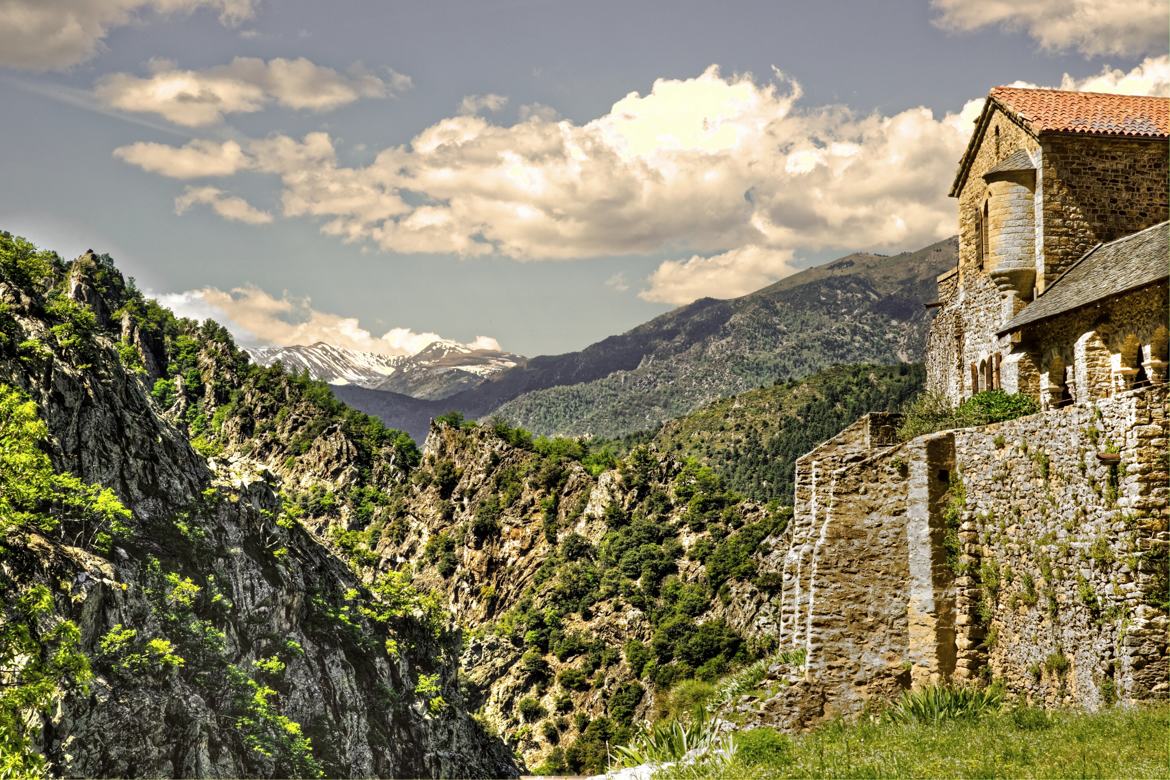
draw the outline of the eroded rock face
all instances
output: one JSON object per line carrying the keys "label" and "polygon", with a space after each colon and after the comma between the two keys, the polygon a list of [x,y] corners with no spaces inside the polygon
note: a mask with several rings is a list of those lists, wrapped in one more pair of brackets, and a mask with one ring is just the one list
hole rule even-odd
{"label": "eroded rock face", "polygon": [[[4,327],[16,337],[0,341],[0,383],[18,388],[35,402],[50,431],[50,455],[55,468],[112,489],[133,514],[130,530],[107,551],[64,521],[54,533],[20,532],[5,538],[0,570],[16,592],[41,583],[52,591],[57,615],[75,622],[95,675],[87,689],[62,691],[57,708],[45,719],[39,745],[54,773],[67,776],[285,776],[302,775],[406,777],[515,776],[518,770],[509,752],[470,718],[457,676],[458,635],[408,612],[375,621],[362,608],[377,606],[348,567],[303,528],[285,518],[279,477],[248,459],[205,458],[190,447],[187,432],[163,416],[147,390],[164,359],[135,328],[108,321],[113,308],[90,276],[94,265],[79,262],[62,282],[68,295],[99,312],[98,329],[76,348],[60,347],[43,310],[42,289],[21,290],[5,282],[0,294],[8,305]],[[114,327],[151,360],[144,375],[122,366],[112,339]],[[223,403],[234,379],[208,360],[206,390]],[[321,458],[345,458],[345,445],[325,435],[315,444]],[[172,657],[151,653],[149,640],[166,641]]]}

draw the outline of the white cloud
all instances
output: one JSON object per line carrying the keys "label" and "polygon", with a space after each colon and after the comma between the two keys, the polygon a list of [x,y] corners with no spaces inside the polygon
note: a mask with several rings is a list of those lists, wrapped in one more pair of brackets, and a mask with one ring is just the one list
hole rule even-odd
{"label": "white cloud", "polygon": [[123,73],[110,74],[99,80],[95,88],[96,95],[110,106],[130,112],[157,114],[176,124],[193,127],[218,123],[226,114],[255,112],[273,103],[289,108],[316,111],[328,111],[364,98],[383,98],[409,88],[410,78],[390,70],[384,79],[356,65],[345,74],[303,58],[262,60],[257,58],[236,57],[229,64],[198,71],[177,69],[169,60],[151,62],[151,75],[145,78]]}
{"label": "white cloud", "polygon": [[1129,56],[1160,53],[1166,50],[1170,13],[1164,0],[933,0],[932,5],[940,14],[934,22],[945,29],[969,31],[991,26],[1024,31],[1044,48],[1051,50],[1077,49],[1088,55],[1116,55]]}
{"label": "white cloud", "polygon": [[471,115],[486,111],[495,113],[503,109],[507,105],[508,97],[494,93],[466,95],[461,101],[457,112],[462,115]]}
{"label": "white cloud", "polygon": [[797,270],[791,265],[793,251],[749,245],[710,257],[694,256],[686,260],[663,261],[648,279],[649,286],[638,294],[643,300],[679,305],[688,303],[702,297],[731,298],[749,293]]}
{"label": "white cloud", "polygon": [[[954,233],[956,212],[946,190],[984,100],[978,98],[943,116],[918,106],[891,115],[854,113],[844,107],[802,107],[800,86],[778,73],[762,84],[747,75],[724,77],[714,66],[693,79],[659,79],[648,94],[631,93],[590,123],[533,119],[502,126],[475,114],[442,119],[403,145],[383,149],[368,166],[345,166],[328,134],[316,131],[299,139],[278,135],[236,146],[203,140],[179,147],[140,143],[117,151],[126,161],[169,176],[225,175],[246,169],[279,177],[283,216],[318,218],[324,233],[389,252],[504,256],[528,262],[656,252],[668,257],[640,294],[649,301],[684,302],[689,297],[738,295],[790,271],[790,259],[803,253],[835,249],[893,251],[921,246]],[[1066,79],[1066,86],[1163,84],[1168,67],[1163,58],[1151,59],[1129,73],[1107,70],[1087,80]]]}
{"label": "white cloud", "polygon": [[561,118],[557,110],[549,106],[538,102],[534,103],[521,105],[518,110],[519,119],[523,122],[532,120],[550,122],[554,122]]}
{"label": "white cloud", "polygon": [[[952,213],[942,185],[962,150],[966,130],[919,108],[890,117],[858,117],[841,108],[795,111],[800,87],[780,77],[761,86],[747,76],[724,77],[714,67],[692,80],[658,80],[648,95],[629,94],[601,117],[581,126],[564,120],[523,121],[504,127],[472,114],[445,119],[421,132],[407,145],[383,150],[368,167],[341,166],[328,135],[316,132],[299,140],[280,135],[247,145],[247,166],[281,175],[285,216],[323,217],[322,231],[349,241],[368,241],[385,251],[454,253],[467,256],[496,253],[522,260],[562,259],[682,249],[706,255],[753,244],[778,249],[854,246],[894,247],[941,238],[951,230]],[[160,170],[159,150],[151,148],[151,162]]]}
{"label": "white cloud", "polygon": [[110,29],[127,25],[155,14],[188,13],[204,7],[217,13],[222,24],[233,26],[254,16],[256,0],[4,0],[0,5],[0,66],[31,70],[59,70],[80,63],[96,54]]}
{"label": "white cloud", "polygon": [[116,148],[113,153],[115,157],[150,172],[172,178],[184,179],[229,176],[250,166],[250,161],[240,144],[234,141],[217,142],[209,140],[196,139],[181,147],[173,147],[165,144],[142,142]]}
{"label": "white cloud", "polygon": [[1099,74],[1081,79],[1075,79],[1068,74],[1063,75],[1060,89],[1137,95],[1170,96],[1170,55],[1162,55],[1158,57],[1150,57],[1128,72],[1106,66]]}
{"label": "white cloud", "polygon": [[618,292],[623,292],[628,291],[630,286],[628,280],[623,272],[617,272],[612,275],[605,281],[605,285],[613,289]]}
{"label": "white cloud", "polygon": [[206,186],[202,187],[187,187],[183,193],[175,199],[175,213],[181,215],[193,206],[199,204],[209,206],[216,214],[230,221],[237,221],[255,225],[272,223],[273,218],[270,213],[256,208],[240,197],[231,195],[215,187]]}
{"label": "white cloud", "polygon": [[[436,333],[414,331],[407,328],[393,328],[378,337],[361,326],[358,319],[320,311],[313,308],[310,298],[292,296],[285,292],[278,297],[250,284],[226,291],[211,287],[155,296],[178,316],[201,320],[211,318],[226,326],[247,346],[283,346],[308,345],[318,342],[384,355],[411,355],[442,338]],[[500,349],[495,338],[479,336],[467,346],[477,349]]]}

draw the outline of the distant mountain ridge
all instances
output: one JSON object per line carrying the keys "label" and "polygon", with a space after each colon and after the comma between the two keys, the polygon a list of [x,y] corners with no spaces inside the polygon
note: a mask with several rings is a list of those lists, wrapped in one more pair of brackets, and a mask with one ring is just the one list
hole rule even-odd
{"label": "distant mountain ridge", "polygon": [[574,353],[536,357],[481,384],[433,403],[349,387],[334,390],[342,400],[420,438],[425,435],[430,416],[455,409],[473,418],[496,414],[539,434],[618,436],[652,427],[720,398],[779,380],[801,377],[836,364],[917,362],[922,358],[931,311],[925,306],[936,298],[936,277],[957,263],[957,237],[952,237],[915,251],[890,256],[859,252],[792,275],[751,294],[730,300],[701,299]]}
{"label": "distant mountain ridge", "polygon": [[438,340],[413,355],[389,356],[322,343],[284,347],[261,347],[246,350],[254,362],[265,366],[280,362],[291,370],[307,370],[311,377],[335,385],[354,385],[359,387],[405,394],[420,399],[437,400],[474,387],[491,377],[526,362],[522,356],[495,350],[474,348],[449,340]]}

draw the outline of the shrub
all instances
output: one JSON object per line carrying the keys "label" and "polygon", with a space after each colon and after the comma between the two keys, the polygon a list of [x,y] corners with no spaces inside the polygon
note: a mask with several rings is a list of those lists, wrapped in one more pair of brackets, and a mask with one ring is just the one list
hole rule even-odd
{"label": "shrub", "polygon": [[641,702],[645,693],[644,687],[636,682],[631,681],[622,684],[610,697],[606,706],[608,715],[622,725],[630,725],[637,707]]}
{"label": "shrub", "polygon": [[1021,705],[1012,709],[1009,715],[1012,724],[1018,729],[1028,731],[1049,729],[1052,725],[1052,718],[1042,709],[1037,707]]}
{"label": "shrub", "polygon": [[736,736],[737,758],[747,765],[764,764],[773,766],[789,763],[791,759],[792,743],[788,736],[769,728],[758,728],[739,732]]}
{"label": "shrub", "polygon": [[724,764],[730,761],[736,750],[736,745],[731,735],[722,735],[715,719],[704,714],[689,721],[675,720],[665,721],[639,730],[628,744],[616,748],[614,752],[616,765],[627,767],[653,763],[678,762],[685,757],[694,765]]}
{"label": "shrub", "polygon": [[568,690],[585,690],[589,684],[589,675],[582,669],[575,667],[565,667],[557,674],[557,679],[561,686]]}
{"label": "shrub", "polygon": [[1029,396],[1021,394],[1008,394],[1001,390],[990,390],[976,394],[956,407],[951,407],[949,400],[941,394],[923,393],[904,410],[905,418],[898,432],[904,441],[920,435],[948,429],[979,426],[1005,421],[1039,412],[1038,402]]}
{"label": "shrub", "polygon": [[545,716],[546,710],[534,697],[526,697],[519,700],[517,706],[517,710],[524,721],[529,722],[533,722]]}
{"label": "shrub", "polygon": [[899,723],[938,723],[951,720],[966,719],[977,719],[1000,708],[1002,701],[1002,694],[999,688],[952,687],[936,685],[906,692],[886,713],[889,720]]}

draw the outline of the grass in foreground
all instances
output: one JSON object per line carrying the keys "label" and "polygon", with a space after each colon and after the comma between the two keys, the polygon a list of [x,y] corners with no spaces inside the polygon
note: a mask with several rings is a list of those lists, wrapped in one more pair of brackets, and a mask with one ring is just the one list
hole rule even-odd
{"label": "grass in foreground", "polygon": [[733,758],[728,763],[666,770],[655,775],[655,780],[697,777],[742,780],[780,778],[1170,778],[1170,704],[1153,707],[1128,710],[1116,709],[1099,713],[1045,712],[1029,708],[996,712],[977,719],[952,720],[934,724],[918,722],[897,723],[889,719],[855,724],[833,723],[812,732],[791,738],[770,729],[755,729],[739,733]]}

